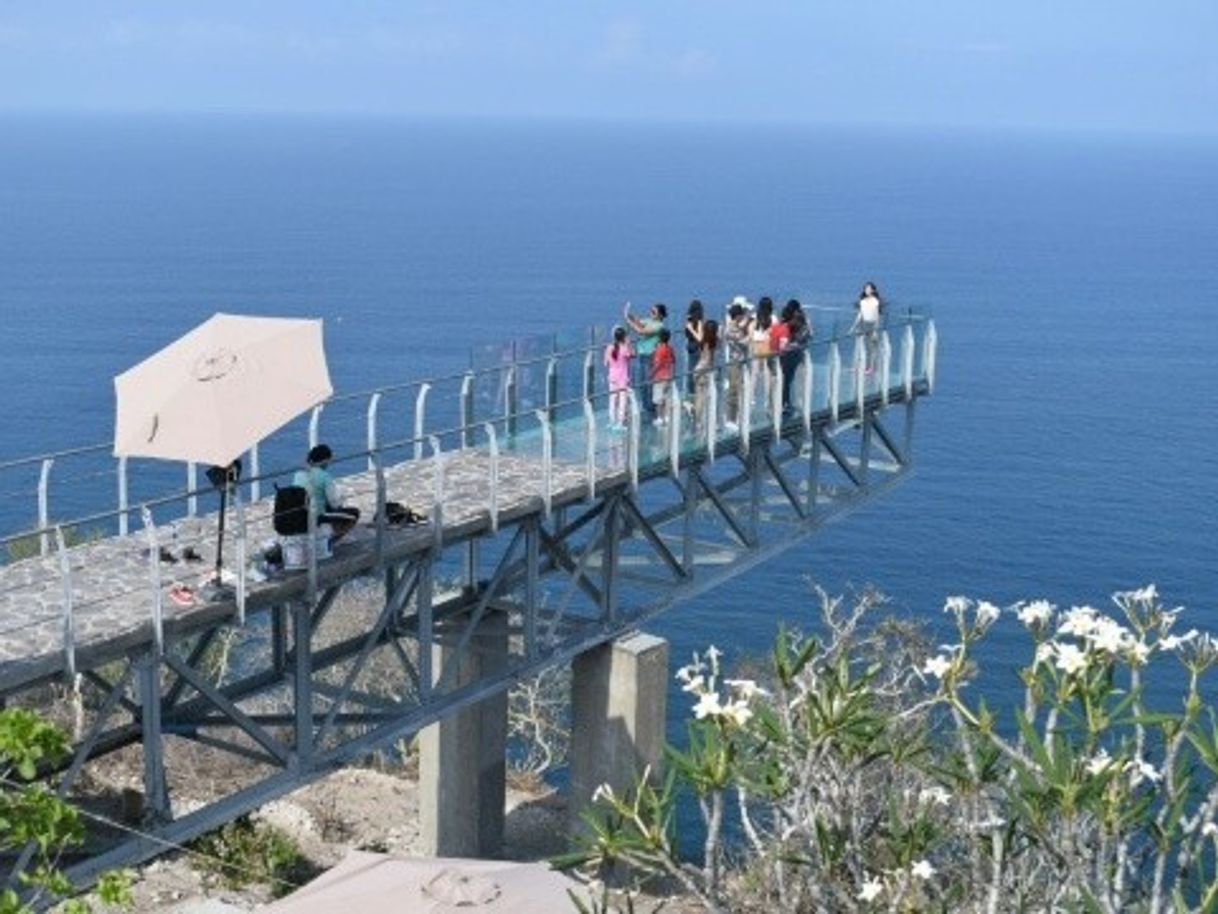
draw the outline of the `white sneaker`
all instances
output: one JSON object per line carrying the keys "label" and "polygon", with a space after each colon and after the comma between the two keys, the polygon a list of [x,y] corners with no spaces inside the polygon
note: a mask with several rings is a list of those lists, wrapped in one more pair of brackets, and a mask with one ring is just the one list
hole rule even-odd
{"label": "white sneaker", "polygon": [[653,421],[653,425],[657,427],[662,427],[667,425],[667,420],[663,418],[657,418]]}
{"label": "white sneaker", "polygon": [[738,433],[739,429],[738,425],[734,422],[728,422],[724,423],[724,430],[729,434],[734,434]]}

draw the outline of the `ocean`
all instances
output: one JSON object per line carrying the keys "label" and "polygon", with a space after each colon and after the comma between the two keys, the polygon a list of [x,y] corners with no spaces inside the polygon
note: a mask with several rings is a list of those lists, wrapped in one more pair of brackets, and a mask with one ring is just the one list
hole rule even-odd
{"label": "ocean", "polygon": [[[717,643],[733,658],[765,651],[780,619],[809,622],[811,581],[837,593],[872,583],[891,597],[890,611],[943,628],[943,598],[962,593],[1004,604],[1029,597],[1105,606],[1110,592],[1152,582],[1199,627],[1214,627],[1218,593],[1214,554],[1218,541],[1218,367],[1218,142],[1175,137],[568,122],[8,115],[0,119],[0,375],[4,380],[0,459],[106,440],[112,431],[112,377],[218,310],[324,317],[330,363],[338,391],[360,389],[465,368],[471,346],[616,320],[626,299],[641,307],[660,300],[679,312],[693,296],[718,305],[737,294],[796,297],[817,308],[849,307],[864,280],[874,280],[895,307],[929,308],[939,328],[938,389],[918,412],[915,473],[904,485],[775,561],[662,618],[653,629],[672,640],[675,665],[691,651]],[[1017,623],[1008,619],[990,635],[987,662],[998,689],[1011,688],[1010,669],[1028,656]],[[685,711],[689,696],[672,692],[673,711]],[[682,731],[682,713],[672,713],[674,738]]]}

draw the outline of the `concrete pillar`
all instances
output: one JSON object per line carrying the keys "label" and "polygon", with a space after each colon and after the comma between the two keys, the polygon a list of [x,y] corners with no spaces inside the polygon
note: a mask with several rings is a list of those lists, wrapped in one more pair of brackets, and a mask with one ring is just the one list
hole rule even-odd
{"label": "concrete pillar", "polygon": [[573,723],[570,754],[569,826],[574,830],[581,826],[580,813],[590,804],[593,791],[606,782],[619,791],[633,787],[645,767],[650,766],[654,779],[660,776],[666,733],[666,699],[668,687],[668,641],[646,633],[634,633],[579,655],[573,663],[572,690]]}
{"label": "concrete pillar", "polygon": [[[506,786],[507,695],[501,692],[423,729],[420,734],[419,810],[423,853],[432,856],[463,857],[493,857],[500,852],[503,840]],[[507,616],[491,610],[483,619],[465,651],[460,656],[455,648],[468,617],[454,619],[443,637],[444,643],[433,646],[434,679],[438,682],[445,669],[457,665],[450,686],[455,689],[498,673],[505,668],[508,656]]]}

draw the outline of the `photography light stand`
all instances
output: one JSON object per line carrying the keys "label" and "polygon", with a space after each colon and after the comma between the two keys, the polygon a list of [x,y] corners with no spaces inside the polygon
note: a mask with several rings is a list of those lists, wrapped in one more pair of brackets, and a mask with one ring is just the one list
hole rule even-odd
{"label": "photography light stand", "polygon": [[218,526],[218,539],[214,574],[213,579],[203,586],[202,595],[207,602],[222,602],[236,600],[236,593],[233,587],[224,583],[222,576],[222,561],[228,497],[229,491],[238,483],[241,473],[241,461],[237,459],[227,466],[212,466],[206,472],[207,479],[220,493],[220,502]]}

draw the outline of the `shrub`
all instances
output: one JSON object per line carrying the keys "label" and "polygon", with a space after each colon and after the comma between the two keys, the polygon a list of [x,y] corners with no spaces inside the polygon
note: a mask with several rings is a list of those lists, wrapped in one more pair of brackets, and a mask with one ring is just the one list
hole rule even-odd
{"label": "shrub", "polygon": [[[1042,600],[1006,609],[955,596],[945,603],[959,639],[928,655],[882,626],[866,627],[863,619],[878,601],[866,596],[848,609],[821,593],[822,636],[779,630],[766,673],[757,680],[724,678],[713,646],[676,674],[695,702],[686,749],[669,749],[670,773],[662,788],[643,780],[624,794],[603,786],[586,817],[591,827],[575,851],[558,862],[599,880],[614,874],[628,897],[659,874],[678,880],[712,910],[855,911],[1211,911],[1218,906],[1218,724],[1202,697],[1202,680],[1218,660],[1218,644],[1195,630],[1176,634],[1177,609],[1167,610],[1153,587],[1113,596],[1119,619],[1087,606],[1061,611]],[[1005,615],[1028,633],[1030,659],[1018,671],[1023,690],[1022,706],[1000,715],[972,692],[979,672],[976,648]],[[698,862],[685,860],[677,846],[672,810],[682,792],[695,796],[706,831]],[[1146,682],[1152,675],[1184,692],[1177,709],[1149,708]],[[729,821],[740,840],[725,847]]]}
{"label": "shrub", "polygon": [[316,874],[316,868],[305,858],[292,838],[267,823],[253,821],[247,816],[243,816],[195,840],[190,847],[202,870],[218,878],[229,888],[239,888],[256,883],[270,885],[274,896],[279,897],[294,890]]}

